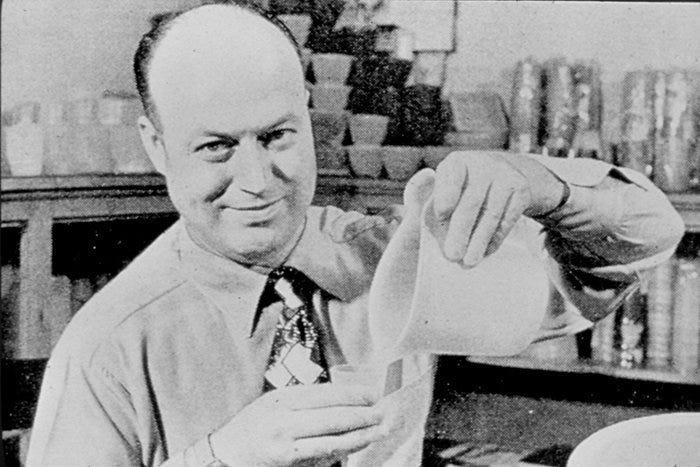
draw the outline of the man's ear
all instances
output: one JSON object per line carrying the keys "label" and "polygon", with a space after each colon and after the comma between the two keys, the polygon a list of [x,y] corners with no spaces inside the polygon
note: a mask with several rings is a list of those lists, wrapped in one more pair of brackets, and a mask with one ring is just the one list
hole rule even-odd
{"label": "man's ear", "polygon": [[163,175],[165,175],[165,165],[166,154],[162,139],[160,134],[150,120],[145,116],[140,116],[137,121],[141,139],[143,145],[147,154],[157,171]]}

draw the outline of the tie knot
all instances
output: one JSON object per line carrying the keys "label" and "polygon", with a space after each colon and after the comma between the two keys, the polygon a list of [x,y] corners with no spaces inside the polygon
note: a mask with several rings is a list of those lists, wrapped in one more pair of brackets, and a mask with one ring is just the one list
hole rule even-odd
{"label": "tie knot", "polygon": [[276,281],[274,288],[276,292],[280,297],[283,301],[285,306],[291,309],[295,310],[303,306],[304,304],[300,298],[294,291],[290,282],[286,278],[282,277]]}
{"label": "tie knot", "polygon": [[268,280],[274,287],[275,292],[284,302],[286,306],[294,309],[304,305],[304,301],[310,299],[316,288],[315,283],[305,276],[302,272],[295,268],[288,266],[280,266],[272,271],[268,276]]}
{"label": "tie knot", "polygon": [[295,282],[300,279],[304,275],[299,270],[293,267],[289,266],[279,266],[270,272],[269,279],[275,282],[281,278],[285,278],[290,282]]}

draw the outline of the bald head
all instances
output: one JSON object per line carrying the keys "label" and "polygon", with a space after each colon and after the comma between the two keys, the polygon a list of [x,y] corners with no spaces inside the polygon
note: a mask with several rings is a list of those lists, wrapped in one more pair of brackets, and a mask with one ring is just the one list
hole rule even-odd
{"label": "bald head", "polygon": [[303,95],[303,79],[297,44],[282,22],[252,6],[233,3],[221,3],[201,6],[168,16],[143,37],[135,56],[134,65],[137,86],[147,116],[157,128],[163,129],[159,109],[163,96],[167,94],[170,101],[177,100],[178,96],[208,92],[197,85],[205,82],[211,87],[211,76],[219,77],[218,89],[226,89],[241,83],[264,79],[273,81]]}

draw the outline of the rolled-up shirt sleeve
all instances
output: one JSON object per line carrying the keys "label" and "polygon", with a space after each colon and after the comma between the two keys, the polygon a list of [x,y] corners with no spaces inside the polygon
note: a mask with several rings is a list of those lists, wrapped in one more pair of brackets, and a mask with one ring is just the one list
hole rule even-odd
{"label": "rolled-up shirt sleeve", "polygon": [[615,167],[600,161],[588,159],[560,159],[534,155],[528,155],[544,165],[570,187],[570,197],[563,206],[543,219],[539,219],[544,237],[544,248],[548,255],[555,285],[578,309],[582,317],[590,321],[596,321],[616,309],[623,300],[639,286],[640,273],[663,262],[672,256],[684,232],[684,222],[664,193],[640,173],[630,169]]}

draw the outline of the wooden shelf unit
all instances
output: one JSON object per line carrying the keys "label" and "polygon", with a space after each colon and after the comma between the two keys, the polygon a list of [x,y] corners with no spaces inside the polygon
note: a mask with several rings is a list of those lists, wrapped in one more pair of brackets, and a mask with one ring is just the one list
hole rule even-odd
{"label": "wooden shelf unit", "polygon": [[[135,175],[87,175],[2,178],[1,187],[2,210],[1,215],[2,227],[18,227],[22,231],[19,252],[19,311],[23,328],[19,330],[20,336],[40,332],[32,323],[40,323],[45,312],[52,278],[53,227],[58,224],[174,215],[175,211],[167,195],[164,179],[159,174],[139,174]],[[405,182],[381,179],[354,178],[336,173],[320,171],[314,203],[318,205],[332,205],[364,212],[376,212],[392,203],[401,203]],[[652,370],[626,370],[585,363],[561,366],[557,364],[515,358],[489,360],[494,365],[540,368],[588,373],[611,374],[615,376],[690,384],[697,384],[697,376],[679,376],[669,372]],[[700,232],[700,193],[671,194],[670,198],[685,220],[689,232]],[[20,349],[18,358],[47,358],[45,351],[38,352],[30,347]]]}

